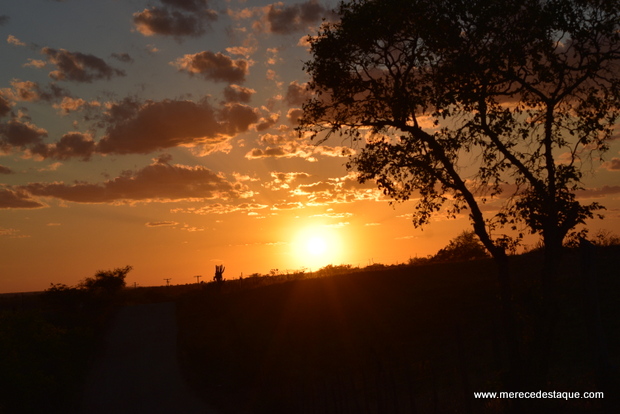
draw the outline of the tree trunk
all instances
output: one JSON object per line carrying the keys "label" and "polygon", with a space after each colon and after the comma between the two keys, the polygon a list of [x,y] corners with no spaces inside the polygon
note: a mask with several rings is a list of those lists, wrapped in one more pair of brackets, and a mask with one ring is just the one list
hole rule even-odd
{"label": "tree trunk", "polygon": [[509,367],[509,375],[507,380],[511,383],[507,385],[509,389],[516,389],[521,385],[523,377],[522,372],[522,359],[519,350],[519,338],[517,326],[514,313],[511,274],[508,261],[508,257],[505,254],[500,257],[496,257],[495,260],[497,265],[498,279],[500,290],[502,324],[504,328],[504,334],[507,346]]}
{"label": "tree trunk", "polygon": [[552,230],[551,237],[545,237],[544,262],[541,277],[541,293],[540,297],[539,314],[534,315],[534,341],[527,366],[531,367],[528,373],[527,382],[537,389],[545,387],[548,379],[552,346],[555,332],[555,328],[558,317],[556,288],[562,251],[562,242]]}
{"label": "tree trunk", "polygon": [[[472,217],[474,224],[474,230],[483,244],[491,254],[497,266],[497,273],[500,292],[500,311],[504,337],[507,349],[508,367],[508,371],[505,380],[505,385],[506,389],[515,390],[520,389],[524,379],[523,370],[523,361],[519,349],[520,338],[517,326],[513,304],[513,297],[511,275],[511,270],[509,264],[509,258],[504,248],[500,246],[495,245],[488,234],[482,218],[482,214],[476,205],[470,206],[472,209]],[[516,399],[514,410],[520,405]]]}

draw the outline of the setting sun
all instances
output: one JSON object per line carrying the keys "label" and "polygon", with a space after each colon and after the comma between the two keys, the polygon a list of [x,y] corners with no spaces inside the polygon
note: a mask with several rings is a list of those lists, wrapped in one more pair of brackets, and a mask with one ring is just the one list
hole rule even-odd
{"label": "setting sun", "polygon": [[332,228],[321,225],[309,226],[297,232],[291,245],[292,249],[291,253],[298,267],[306,267],[310,269],[315,270],[326,265],[339,263],[342,261],[341,248],[341,239],[338,231]]}
{"label": "setting sun", "polygon": [[325,253],[327,248],[327,243],[322,238],[318,237],[313,237],[307,241],[306,248],[308,253],[316,256],[321,255]]}

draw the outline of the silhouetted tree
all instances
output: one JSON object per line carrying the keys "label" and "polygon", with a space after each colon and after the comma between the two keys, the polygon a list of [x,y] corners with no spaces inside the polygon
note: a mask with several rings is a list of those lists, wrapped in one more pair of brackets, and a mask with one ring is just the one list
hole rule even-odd
{"label": "silhouetted tree", "polygon": [[[506,234],[493,235],[505,225],[540,234],[553,261],[566,233],[601,207],[597,204],[583,205],[576,200],[574,192],[580,187],[582,161],[606,150],[619,107],[620,9],[619,1],[465,0],[357,0],[340,4],[340,22],[324,25],[318,36],[310,39],[313,59],[305,65],[312,79],[309,87],[317,96],[305,104],[301,130],[315,135],[336,132],[364,143],[348,165],[359,172],[360,181],[374,180],[385,193],[397,201],[419,196],[413,220],[415,226],[422,226],[450,199],[446,213],[451,216],[467,209],[477,236],[495,258],[505,255]],[[488,201],[498,202],[501,193],[505,201],[497,213],[484,215],[480,206]]]}
{"label": "silhouetted tree", "polygon": [[[545,268],[541,273],[545,304],[552,303],[554,282],[563,240],[567,233],[602,207],[595,203],[583,206],[574,194],[580,188],[584,164],[596,160],[607,148],[620,107],[620,2],[616,0],[352,0],[339,6],[340,21],[324,24],[317,37],[309,38],[313,58],[304,66],[311,77],[308,88],[315,96],[305,104],[299,131],[323,140],[335,133],[348,138],[358,150],[347,165],[358,172],[359,182],[374,180],[386,195],[400,202],[415,197],[414,226],[426,225],[443,207],[449,217],[467,211],[475,233],[500,266],[500,277],[506,325],[514,329],[510,306],[511,291],[506,250],[527,231],[540,235],[545,245]],[[505,234],[507,229],[516,231],[516,237]],[[494,208],[482,208],[491,201]]]}
{"label": "silhouetted tree", "polygon": [[80,282],[79,287],[87,290],[93,293],[98,294],[112,295],[118,292],[126,286],[125,279],[128,272],[132,270],[132,266],[126,266],[122,268],[115,268],[114,270],[98,271],[93,278],[86,278]]}
{"label": "silhouetted tree", "polygon": [[447,262],[454,261],[461,261],[481,259],[490,257],[488,253],[473,231],[464,231],[449,242],[447,246],[439,250],[433,258],[433,261]]}

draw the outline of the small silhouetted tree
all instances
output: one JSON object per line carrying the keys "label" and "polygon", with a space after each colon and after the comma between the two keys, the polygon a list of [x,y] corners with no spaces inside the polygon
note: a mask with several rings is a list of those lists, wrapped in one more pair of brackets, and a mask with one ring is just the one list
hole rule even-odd
{"label": "small silhouetted tree", "polygon": [[433,261],[445,262],[464,261],[488,258],[489,256],[488,252],[479,240],[473,231],[464,231],[449,242],[447,246],[439,250],[433,258]]}
{"label": "small silhouetted tree", "polygon": [[79,287],[96,294],[113,295],[122,290],[126,285],[125,279],[128,273],[132,270],[132,266],[126,266],[122,268],[116,268],[112,270],[103,270],[97,271],[94,277],[89,277],[80,282]]}

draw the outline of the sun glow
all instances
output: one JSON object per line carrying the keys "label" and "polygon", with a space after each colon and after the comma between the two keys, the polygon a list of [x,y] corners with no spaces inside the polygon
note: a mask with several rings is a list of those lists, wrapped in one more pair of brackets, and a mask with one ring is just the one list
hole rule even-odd
{"label": "sun glow", "polygon": [[314,237],[309,239],[306,244],[306,248],[307,252],[313,255],[317,256],[321,255],[325,253],[327,249],[327,242],[320,237]]}
{"label": "sun glow", "polygon": [[313,270],[316,270],[329,264],[340,264],[341,256],[341,241],[338,232],[333,229],[319,225],[305,228],[298,232],[292,245],[292,254],[299,267],[306,267]]}

